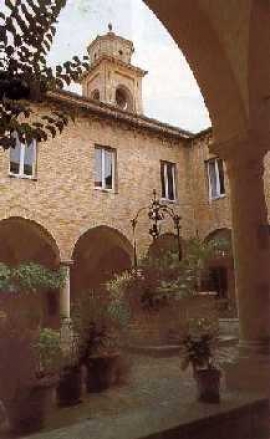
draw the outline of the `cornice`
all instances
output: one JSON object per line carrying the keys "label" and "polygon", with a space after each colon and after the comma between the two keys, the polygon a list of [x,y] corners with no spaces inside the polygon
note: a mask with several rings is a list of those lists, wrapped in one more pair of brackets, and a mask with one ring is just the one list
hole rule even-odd
{"label": "cornice", "polygon": [[149,72],[129,63],[127,63],[113,56],[102,54],[90,67],[90,68],[84,75],[84,79],[98,67],[102,62],[106,61],[117,65],[123,67],[136,73],[143,77]]}
{"label": "cornice", "polygon": [[118,121],[132,128],[140,129],[152,132],[165,137],[184,140],[188,140],[192,138],[193,134],[189,132],[145,116],[134,113],[130,113],[119,109],[113,105],[107,104],[83,97],[71,92],[65,91],[58,91],[56,92],[51,92],[47,93],[47,99],[53,101],[65,104],[72,107],[76,107],[80,109],[89,111],[89,112],[102,118],[108,118],[114,121]]}

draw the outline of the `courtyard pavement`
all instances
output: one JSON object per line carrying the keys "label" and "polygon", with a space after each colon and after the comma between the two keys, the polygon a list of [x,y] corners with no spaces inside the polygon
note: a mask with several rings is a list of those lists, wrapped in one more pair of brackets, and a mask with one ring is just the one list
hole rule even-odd
{"label": "courtyard pavement", "polygon": [[[198,403],[196,406],[196,386],[190,371],[182,372],[180,368],[180,360],[178,356],[172,356],[168,358],[154,358],[144,355],[128,354],[128,360],[130,364],[130,371],[125,383],[118,387],[112,388],[100,394],[85,394],[83,403],[73,407],[65,408],[57,408],[53,410],[43,431],[35,435],[29,436],[33,439],[87,439],[100,439],[100,432],[107,438],[122,439],[117,432],[118,424],[126,425],[129,429],[131,424],[141,423],[141,418],[150,420],[153,415],[152,424],[157,418],[161,424],[163,416],[165,423],[172,414],[172,406],[174,413],[177,408],[191,417],[193,412],[198,415]],[[223,359],[232,355],[232,348],[223,348],[219,355]],[[205,405],[199,410],[206,413],[208,409],[211,416],[217,408]],[[230,406],[229,396],[224,394],[223,400],[225,408]],[[145,425],[146,434],[150,425]],[[142,424],[137,426],[142,429]]]}
{"label": "courtyard pavement", "polygon": [[[115,418],[143,408],[157,408],[157,405],[166,406],[167,403],[173,399],[179,399],[196,398],[196,388],[190,373],[182,373],[180,369],[180,360],[178,356],[167,358],[155,358],[133,354],[128,354],[128,361],[130,366],[130,370],[125,382],[120,386],[115,387],[99,394],[85,394],[83,403],[74,407],[57,409],[52,414],[48,422],[45,430],[49,430],[77,423],[86,420],[94,420],[108,418]],[[43,434],[38,437],[42,438]]]}
{"label": "courtyard pavement", "polygon": [[[33,439],[78,439],[83,424],[87,424],[91,421],[95,421],[95,425],[99,425],[99,420],[105,427],[107,419],[109,427],[107,428],[112,428],[112,420],[116,421],[120,417],[127,419],[136,412],[141,412],[142,410],[156,412],[159,417],[165,408],[169,406],[172,401],[176,401],[179,406],[184,405],[188,406],[196,400],[196,386],[190,371],[182,372],[180,368],[180,360],[178,355],[165,358],[154,358],[146,355],[128,354],[128,361],[130,365],[130,371],[125,382],[121,386],[112,388],[99,394],[85,394],[83,403],[73,407],[65,408],[58,408],[53,411],[44,430],[39,434],[30,436]],[[223,359],[231,355],[231,348],[222,349],[221,355]],[[94,424],[90,422],[91,426],[91,432]],[[94,436],[91,433],[91,438],[98,439]]]}

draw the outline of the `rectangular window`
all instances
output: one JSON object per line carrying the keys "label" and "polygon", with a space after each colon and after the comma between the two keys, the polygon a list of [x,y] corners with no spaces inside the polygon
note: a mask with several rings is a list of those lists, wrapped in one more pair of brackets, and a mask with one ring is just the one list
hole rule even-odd
{"label": "rectangular window", "polygon": [[212,159],[207,162],[208,173],[209,189],[209,196],[210,200],[216,199],[221,197],[225,195],[224,172],[223,164],[223,160],[218,158],[216,159]]}
{"label": "rectangular window", "polygon": [[176,200],[176,165],[173,163],[169,162],[161,161],[161,180],[162,198],[167,200],[174,201]]}
{"label": "rectangular window", "polygon": [[28,145],[21,143],[17,134],[16,137],[16,143],[15,148],[10,148],[10,174],[16,176],[20,178],[32,178],[35,176],[36,158],[36,141],[34,140]]}
{"label": "rectangular window", "polygon": [[95,187],[100,188],[106,190],[115,190],[115,174],[116,156],[115,149],[103,147],[99,146],[95,146]]}

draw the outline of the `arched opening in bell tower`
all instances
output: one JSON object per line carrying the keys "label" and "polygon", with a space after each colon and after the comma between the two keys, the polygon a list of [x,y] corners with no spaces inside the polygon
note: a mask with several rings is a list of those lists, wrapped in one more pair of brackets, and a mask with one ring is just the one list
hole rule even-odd
{"label": "arched opening in bell tower", "polygon": [[127,111],[133,111],[133,100],[131,92],[125,87],[121,85],[117,87],[115,94],[115,101],[117,106],[121,109]]}

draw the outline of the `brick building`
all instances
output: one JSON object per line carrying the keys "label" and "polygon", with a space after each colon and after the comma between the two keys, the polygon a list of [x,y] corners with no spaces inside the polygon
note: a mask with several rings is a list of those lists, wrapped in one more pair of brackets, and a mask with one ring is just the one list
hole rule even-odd
{"label": "brick building", "polygon": [[[76,121],[69,124],[62,134],[41,145],[32,144],[27,147],[19,143],[8,153],[1,150],[0,167],[0,261],[15,265],[23,261],[35,261],[50,266],[65,265],[68,274],[66,287],[60,296],[60,311],[69,316],[70,308],[70,294],[75,297],[78,291],[96,286],[117,272],[131,266],[133,255],[133,239],[131,221],[141,207],[149,206],[154,188],[162,201],[170,205],[181,217],[181,236],[183,240],[196,234],[203,239],[212,239],[221,233],[230,236],[231,218],[229,203],[229,188],[223,162],[209,153],[208,146],[211,141],[211,129],[196,135],[143,116],[142,80],[146,72],[130,64],[134,48],[131,42],[115,35],[110,28],[106,35],[97,37],[88,48],[92,67],[82,83],[83,96],[79,96],[69,92],[51,93],[39,109],[40,114],[45,110],[69,106],[76,112]],[[213,261],[211,282],[213,289],[219,289],[221,294],[233,294],[233,261],[219,261]],[[148,233],[149,223],[147,216],[142,216],[138,224],[136,236],[139,252],[144,253],[152,242]],[[168,221],[162,225],[161,234],[174,233],[173,224]]]}

